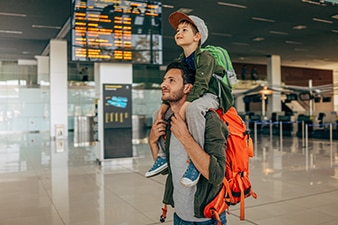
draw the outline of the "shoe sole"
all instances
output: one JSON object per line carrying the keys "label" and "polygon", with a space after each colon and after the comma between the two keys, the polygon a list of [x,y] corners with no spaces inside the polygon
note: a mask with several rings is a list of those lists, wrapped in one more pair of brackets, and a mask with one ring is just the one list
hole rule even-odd
{"label": "shoe sole", "polygon": [[168,166],[169,165],[165,164],[159,167],[159,168],[155,170],[150,172],[146,172],[145,177],[147,178],[152,177],[157,175],[167,168]]}
{"label": "shoe sole", "polygon": [[197,184],[199,179],[199,176],[195,181],[191,181],[190,179],[183,177],[180,181],[182,185],[184,185],[186,187],[191,187]]}

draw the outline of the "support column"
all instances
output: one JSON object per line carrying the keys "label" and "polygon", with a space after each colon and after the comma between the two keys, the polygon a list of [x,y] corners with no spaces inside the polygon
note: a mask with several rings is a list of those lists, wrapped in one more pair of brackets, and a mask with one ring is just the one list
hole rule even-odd
{"label": "support column", "polygon": [[[281,84],[281,60],[279,55],[270,55],[267,60],[267,71],[268,85],[271,87],[276,86],[280,86]],[[281,94],[279,93],[272,93],[272,94],[268,99],[267,112],[270,117],[272,112],[280,112],[281,110]]]}
{"label": "support column", "polygon": [[68,136],[68,124],[67,105],[68,101],[67,96],[68,89],[67,84],[67,42],[63,40],[50,40],[50,72],[49,70],[50,77],[50,134],[53,139],[56,135],[56,127],[63,127],[63,136],[66,137]]}
{"label": "support column", "polygon": [[[334,111],[338,111],[338,94],[334,94],[333,99],[333,109]],[[336,69],[334,69],[333,72],[333,84],[338,83],[338,68]]]}
{"label": "support column", "polygon": [[35,56],[35,57],[37,60],[37,83],[40,84],[41,84],[41,81],[45,82],[49,82],[50,81],[49,76],[50,69],[49,62],[49,57],[47,56]]}

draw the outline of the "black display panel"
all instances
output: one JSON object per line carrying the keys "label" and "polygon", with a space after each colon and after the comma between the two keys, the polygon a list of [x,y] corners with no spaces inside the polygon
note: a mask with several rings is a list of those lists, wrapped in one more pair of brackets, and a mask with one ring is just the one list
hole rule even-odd
{"label": "black display panel", "polygon": [[111,62],[127,62],[137,64],[162,64],[162,7],[160,2],[147,1],[101,0],[73,0],[71,36],[72,42],[72,51],[71,56],[73,61]]}
{"label": "black display panel", "polygon": [[131,84],[103,84],[103,95],[104,103],[103,101],[104,121],[104,129],[111,128],[124,128],[132,126],[132,116],[131,118],[132,109],[131,104],[132,106],[131,89]]}
{"label": "black display panel", "polygon": [[104,128],[103,132],[104,140],[104,158],[106,159],[115,158],[132,157],[132,115],[131,117],[132,109],[132,103],[131,84],[103,84],[103,120]]}

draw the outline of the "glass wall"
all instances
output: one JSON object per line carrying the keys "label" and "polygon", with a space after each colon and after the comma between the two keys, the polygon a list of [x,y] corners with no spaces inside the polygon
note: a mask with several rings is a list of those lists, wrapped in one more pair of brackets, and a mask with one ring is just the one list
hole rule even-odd
{"label": "glass wall", "polygon": [[[20,65],[15,61],[2,61],[0,64],[0,133],[50,131],[50,98],[49,81],[41,82],[37,85],[37,69],[36,65]],[[90,116],[95,114],[95,85],[93,71],[93,65],[89,64],[81,64],[71,63],[68,68],[68,130],[74,130],[74,116]],[[161,103],[161,92],[159,87],[162,77],[158,66],[141,65],[137,65],[133,67],[134,73],[133,77],[134,81],[132,93],[132,111],[134,115],[146,115],[149,125],[151,122],[151,116],[157,109]],[[87,81],[82,81],[85,75]]]}

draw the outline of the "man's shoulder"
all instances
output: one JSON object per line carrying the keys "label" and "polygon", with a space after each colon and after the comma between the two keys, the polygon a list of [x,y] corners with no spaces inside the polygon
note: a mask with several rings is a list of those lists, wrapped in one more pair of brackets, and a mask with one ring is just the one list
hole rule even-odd
{"label": "man's shoulder", "polygon": [[220,117],[217,112],[213,111],[214,110],[210,110],[206,113],[205,118],[206,119],[205,126],[205,143],[207,143],[213,145],[214,145],[220,142],[218,141],[225,142],[226,142],[229,132],[227,126]]}
{"label": "man's shoulder", "polygon": [[212,110],[211,110],[207,111],[207,112],[205,116],[206,121],[209,121],[209,123],[213,121],[216,122],[220,122],[224,123],[223,122],[216,111]]}

